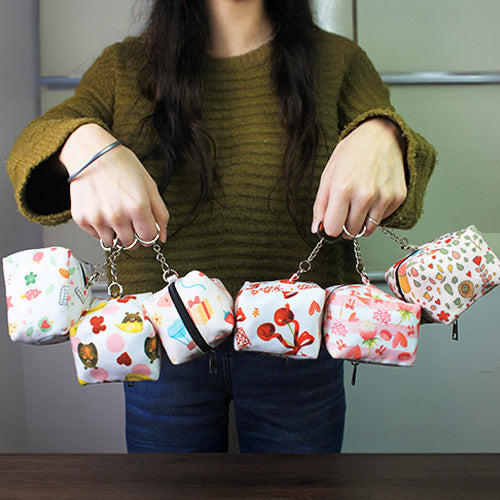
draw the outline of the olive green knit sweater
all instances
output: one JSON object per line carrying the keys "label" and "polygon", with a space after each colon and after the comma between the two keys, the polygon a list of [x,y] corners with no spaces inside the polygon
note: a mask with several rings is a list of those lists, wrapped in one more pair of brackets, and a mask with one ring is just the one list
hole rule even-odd
{"label": "olive green knit sweater", "polygon": [[[287,212],[283,190],[275,187],[287,138],[279,122],[278,102],[270,80],[270,44],[242,56],[220,59],[210,58],[206,84],[206,102],[203,127],[215,141],[217,171],[221,186],[216,188],[217,200],[196,221],[166,241],[165,251],[169,264],[182,275],[195,268],[221,280],[234,295],[245,280],[256,281],[288,278],[313,247],[300,238]],[[148,126],[141,128],[142,120],[152,112],[152,104],[140,93],[136,83],[138,69],[144,56],[138,38],[129,38],[106,49],[84,76],[73,97],[52,109],[30,124],[17,140],[8,159],[7,167],[21,212],[33,221],[52,226],[70,219],[68,186],[65,178],[51,177],[43,162],[56,154],[70,134],[79,126],[86,123],[98,123],[133,150],[156,181],[161,178],[162,159],[147,157],[157,142],[156,133]],[[390,105],[388,91],[363,51],[349,40],[318,30],[318,108],[328,147],[320,147],[316,165],[316,190],[321,172],[338,141],[369,116],[385,116],[398,123],[407,140],[408,197],[400,208],[383,223],[394,227],[410,228],[421,214],[425,188],[435,163],[435,151],[425,140],[408,128]],[[142,248],[120,255],[118,273],[127,293],[157,290],[163,286],[159,265],[151,248]],[[344,241],[324,248],[305,279],[325,285],[356,280],[351,242]],[[191,209],[197,193],[197,184],[188,168],[179,168],[163,196],[171,215],[169,229],[170,235]]]}

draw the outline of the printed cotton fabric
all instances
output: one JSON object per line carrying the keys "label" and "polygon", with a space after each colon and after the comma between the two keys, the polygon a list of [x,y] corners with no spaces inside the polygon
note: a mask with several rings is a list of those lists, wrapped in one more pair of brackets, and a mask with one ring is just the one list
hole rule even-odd
{"label": "printed cotton fabric", "polygon": [[88,279],[87,268],[72,254],[71,250],[60,247],[51,247],[20,251],[3,259],[3,266],[6,291],[8,324],[10,338],[14,341],[26,344],[42,345],[60,343],[68,340],[69,329],[77,322],[91,300],[91,294],[87,286]]}

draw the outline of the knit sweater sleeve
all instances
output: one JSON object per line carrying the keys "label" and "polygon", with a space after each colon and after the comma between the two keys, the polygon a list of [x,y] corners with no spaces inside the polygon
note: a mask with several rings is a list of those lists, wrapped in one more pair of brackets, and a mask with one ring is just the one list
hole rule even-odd
{"label": "knit sweater sleeve", "polygon": [[64,168],[52,168],[47,160],[52,159],[56,156],[70,134],[80,126],[89,123],[95,123],[110,131],[112,127],[113,117],[115,76],[117,65],[117,43],[105,50],[85,74],[75,92],[74,96],[61,103],[30,123],[17,139],[7,160],[7,170],[14,188],[14,193],[20,212],[34,222],[49,225],[55,225],[66,221],[71,217],[69,189],[67,182],[67,174]]}
{"label": "knit sweater sleeve", "polygon": [[343,81],[339,103],[340,141],[344,138],[358,126],[368,119],[376,117],[384,117],[398,125],[406,142],[405,162],[407,189],[407,197],[400,207],[392,214],[383,221],[383,225],[404,229],[408,229],[415,225],[422,212],[425,189],[434,167],[436,160],[436,154],[434,148],[420,135],[412,130],[396,112],[390,102],[389,91],[367,56],[357,45],[353,45],[350,62]]}

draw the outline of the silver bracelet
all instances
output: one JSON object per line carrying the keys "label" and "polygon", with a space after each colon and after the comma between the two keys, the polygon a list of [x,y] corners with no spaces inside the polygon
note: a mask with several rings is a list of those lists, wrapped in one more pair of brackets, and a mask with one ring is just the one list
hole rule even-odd
{"label": "silver bracelet", "polygon": [[85,169],[100,157],[114,148],[120,145],[123,145],[123,143],[120,139],[110,144],[90,158],[78,171],[68,177],[67,181],[69,185],[84,169]]}

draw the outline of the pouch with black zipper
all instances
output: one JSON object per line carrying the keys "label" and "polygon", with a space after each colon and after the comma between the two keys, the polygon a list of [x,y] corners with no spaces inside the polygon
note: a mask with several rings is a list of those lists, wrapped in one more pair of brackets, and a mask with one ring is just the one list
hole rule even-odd
{"label": "pouch with black zipper", "polygon": [[223,285],[218,279],[211,279],[201,272],[197,271],[192,271],[181,278],[171,277],[168,284],[145,301],[144,305],[148,318],[152,323],[159,336],[166,353],[173,364],[180,364],[191,360],[210,352],[228,336],[232,333],[234,326],[234,301]]}

